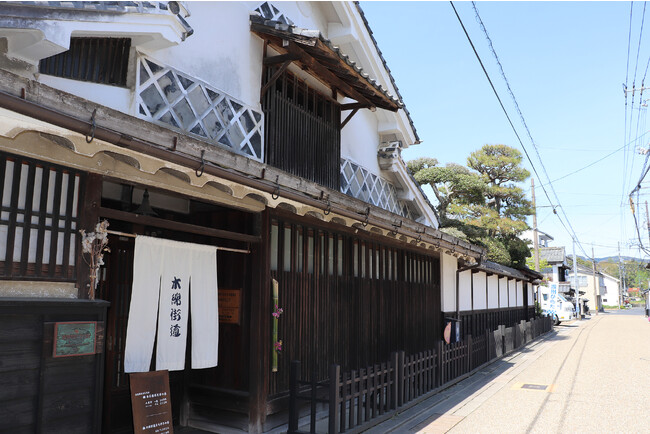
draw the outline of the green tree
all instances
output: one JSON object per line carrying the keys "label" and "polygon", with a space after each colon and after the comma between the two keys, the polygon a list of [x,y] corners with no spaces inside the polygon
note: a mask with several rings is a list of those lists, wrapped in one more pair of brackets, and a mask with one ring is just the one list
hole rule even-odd
{"label": "green tree", "polygon": [[517,150],[504,145],[486,145],[470,155],[467,161],[468,168],[451,162],[442,168],[436,159],[422,158],[407,163],[415,178],[421,185],[430,185],[437,200],[436,210],[440,221],[441,230],[483,246],[487,249],[488,259],[508,265],[524,266],[526,257],[530,256],[529,245],[518,237],[528,228],[525,218],[532,213],[531,203],[525,198],[523,191],[517,184],[530,176],[529,172],[521,166],[522,156]]}
{"label": "green tree", "polygon": [[[534,271],[535,267],[534,258],[534,253],[531,249],[530,252],[530,256],[526,258],[526,266]],[[540,258],[539,263],[540,270],[543,270],[551,267],[547,260],[542,258]]]}
{"label": "green tree", "polygon": [[479,150],[471,153],[467,161],[468,166],[479,173],[487,186],[483,203],[474,206],[473,217],[470,223],[487,229],[492,236],[518,236],[529,227],[525,222],[526,217],[533,214],[532,205],[525,197],[523,191],[517,184],[529,178],[530,174],[525,168],[521,167],[522,157],[521,153],[515,149],[504,145],[485,145]]}
{"label": "green tree", "polygon": [[454,163],[449,163],[444,167],[440,167],[438,161],[432,158],[421,158],[407,162],[407,166],[414,175],[415,180],[422,185],[430,185],[437,200],[436,209],[441,226],[448,226],[452,224],[449,217],[449,211],[453,214],[459,211],[455,208],[449,209],[453,205],[467,205],[482,201],[487,186],[478,174],[472,172],[467,168]]}

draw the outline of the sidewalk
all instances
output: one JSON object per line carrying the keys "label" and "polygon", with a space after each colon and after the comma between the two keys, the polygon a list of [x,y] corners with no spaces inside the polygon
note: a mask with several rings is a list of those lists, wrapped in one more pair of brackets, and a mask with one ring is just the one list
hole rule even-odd
{"label": "sidewalk", "polygon": [[491,397],[505,387],[508,383],[550,349],[559,341],[565,339],[585,322],[572,321],[563,324],[549,333],[494,362],[482,368],[471,376],[423,401],[365,432],[375,434],[394,432],[404,433],[411,432],[445,433],[470,414]]}

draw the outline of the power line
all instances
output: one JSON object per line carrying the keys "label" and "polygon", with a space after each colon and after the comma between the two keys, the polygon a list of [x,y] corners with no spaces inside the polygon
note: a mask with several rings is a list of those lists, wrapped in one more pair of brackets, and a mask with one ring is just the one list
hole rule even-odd
{"label": "power line", "polygon": [[[627,97],[627,91],[629,75],[629,65],[631,42],[632,21],[633,15],[633,0],[630,3],[630,17],[629,21],[628,42],[627,54],[625,83],[623,84],[624,90],[625,105],[624,110],[625,117],[624,138],[624,143],[628,142],[627,131],[627,121],[628,117],[627,104],[628,106]],[[623,165],[623,181],[621,197],[621,203],[623,203],[623,199],[625,196],[627,183],[627,179],[626,175],[627,171],[627,152],[624,152],[623,157],[624,158]]]}
{"label": "power line", "polygon": [[646,7],[646,3],[644,0],[644,4],[642,18],[638,43],[636,60],[635,65],[635,69],[633,82],[633,86],[635,85],[636,79],[637,70],[639,57],[641,44],[643,30],[644,22]]}
{"label": "power line", "polygon": [[[486,36],[491,50],[496,60],[510,95],[530,140],[536,153],[543,171],[546,176],[546,179],[550,181],[549,177],[531,133],[527,125],[510,86],[500,61],[485,27],[478,12],[475,2],[471,2],[481,28]],[[541,179],[533,162],[527,150],[515,128],[498,94],[468,33],[452,1],[449,1],[467,38],[499,103],[511,126],[533,170],[539,179]],[[559,198],[554,190],[553,184],[549,185],[553,192],[558,205],[553,209],[553,213],[557,215],[560,222],[567,232],[576,242],[585,255],[587,254],[583,247],[577,238],[575,231],[571,225],[565,212],[560,203]],[[544,185],[542,183],[541,187],[550,204],[553,204]],[[566,224],[557,213],[557,207],[563,213]],[[567,223],[570,229],[567,227]]]}
{"label": "power line", "polygon": [[[628,143],[619,148],[612,152],[589,164],[581,168],[560,177],[550,181],[547,185],[560,180],[584,170],[615,154],[616,153],[625,148],[630,144]],[[645,136],[649,131],[634,139],[636,140],[640,137]]]}

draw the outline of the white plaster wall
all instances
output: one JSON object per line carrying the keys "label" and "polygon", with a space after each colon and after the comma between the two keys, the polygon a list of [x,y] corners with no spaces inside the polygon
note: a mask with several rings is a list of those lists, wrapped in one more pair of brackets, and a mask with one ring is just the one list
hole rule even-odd
{"label": "white plaster wall", "polygon": [[508,279],[508,284],[509,302],[509,306],[512,307],[516,306],[516,281],[511,279]]}
{"label": "white plaster wall", "polygon": [[603,303],[610,305],[618,305],[619,301],[619,283],[615,280],[606,276],[604,276],[603,280],[606,287],[606,292],[603,296]]}
{"label": "white plaster wall", "polygon": [[499,291],[500,303],[500,307],[508,307],[508,293],[507,278],[503,277],[504,278],[499,278]]}
{"label": "white plaster wall", "polygon": [[[380,138],[379,139],[377,120],[373,113],[365,109],[358,111],[341,132],[341,156],[358,164],[375,174],[380,174],[380,170],[378,162],[377,154]],[[342,122],[350,112],[342,112],[341,118]]]}
{"label": "white plaster wall", "polygon": [[523,281],[516,281],[516,306],[518,306],[523,307],[524,303]]}
{"label": "white plaster wall", "polygon": [[[106,106],[124,113],[135,115],[134,111],[133,92],[129,89],[120,87],[68,79],[42,74],[39,77],[39,82],[57,89],[73,94],[77,95],[90,101],[97,101]],[[89,113],[88,118],[89,120],[92,113]]]}
{"label": "white plaster wall", "polygon": [[260,99],[263,41],[251,32],[249,15],[259,3],[249,2],[192,2],[190,6],[191,16],[187,19],[195,33],[179,45],[168,48],[145,52],[159,61],[191,76],[202,80],[253,107],[260,109]]}
{"label": "white plaster wall", "polygon": [[441,308],[443,312],[451,312],[456,310],[456,281],[457,259],[456,257],[442,253],[440,258],[441,270],[441,296],[442,306]]}
{"label": "white plaster wall", "polygon": [[487,309],[486,282],[486,272],[479,272],[472,275],[474,285],[473,286],[474,304],[473,306],[474,310],[480,310]]}
{"label": "white plaster wall", "polygon": [[528,305],[530,306],[534,306],[535,301],[534,299],[533,292],[534,292],[532,283],[527,283],[528,301]]}
{"label": "white plaster wall", "polygon": [[460,272],[459,279],[459,303],[461,311],[468,311],[472,309],[471,286],[471,270]]}
{"label": "white plaster wall", "polygon": [[[246,2],[192,2],[188,4],[191,15],[186,19],[195,32],[179,45],[157,49],[138,48],[145,54],[162,63],[209,84],[251,107],[261,111],[260,97],[263,50],[263,40],[250,31],[250,14],[262,1]],[[392,112],[380,115],[363,108],[357,112],[341,133],[341,155],[362,166],[378,176],[381,172],[376,158],[380,140],[378,116],[395,116]],[[133,92],[129,89],[41,75],[39,81],[132,115],[137,115]],[[272,2],[278,8],[299,27],[321,31],[327,37],[328,29],[340,26],[341,21],[332,5],[327,2],[320,4],[312,2]],[[360,57],[348,42],[348,55]],[[376,72],[366,69],[372,78],[378,78]],[[359,34],[353,33],[350,38],[360,38]],[[296,66],[292,65],[290,69],[295,72]],[[345,8],[339,8],[339,12],[344,13]],[[342,113],[343,118],[351,112]],[[305,75],[300,70],[297,75]]]}
{"label": "white plaster wall", "polygon": [[553,265],[552,268],[552,282],[559,282],[559,266],[557,265]]}
{"label": "white plaster wall", "polygon": [[487,281],[488,289],[488,309],[499,308],[499,301],[498,276],[494,275],[489,276]]}

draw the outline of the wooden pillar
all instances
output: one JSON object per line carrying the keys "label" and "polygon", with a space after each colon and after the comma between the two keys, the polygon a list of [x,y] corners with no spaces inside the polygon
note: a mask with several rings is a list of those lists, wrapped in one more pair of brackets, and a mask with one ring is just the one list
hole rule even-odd
{"label": "wooden pillar", "polygon": [[266,416],[266,402],[268,394],[270,370],[270,353],[272,346],[270,339],[271,288],[269,248],[270,218],[268,209],[258,216],[256,232],[261,233],[262,241],[251,245],[250,265],[252,270],[258,270],[252,274],[251,289],[250,340],[249,377],[249,423],[248,432],[253,433],[261,433]]}
{"label": "wooden pillar", "polygon": [[[94,231],[94,228],[99,218],[99,211],[101,206],[102,176],[98,174],[89,173],[82,177],[80,184],[78,214],[80,217],[80,229],[84,229],[87,231]],[[87,299],[90,282],[90,269],[83,257],[81,246],[81,238],[78,232],[75,236],[77,281],[78,295],[79,299]]]}

